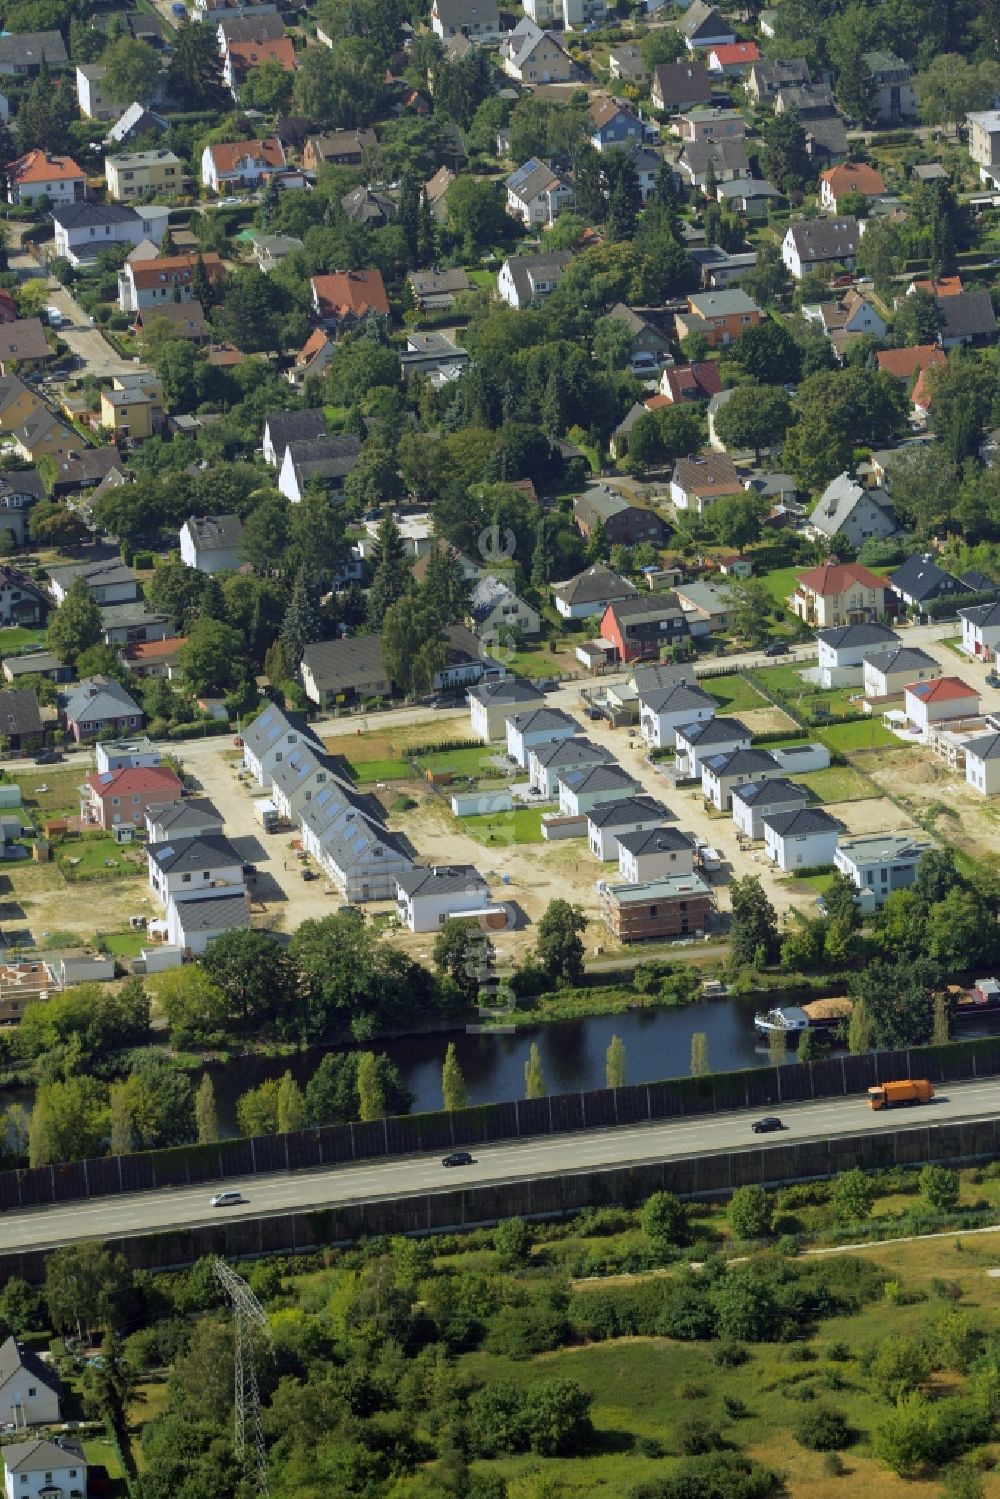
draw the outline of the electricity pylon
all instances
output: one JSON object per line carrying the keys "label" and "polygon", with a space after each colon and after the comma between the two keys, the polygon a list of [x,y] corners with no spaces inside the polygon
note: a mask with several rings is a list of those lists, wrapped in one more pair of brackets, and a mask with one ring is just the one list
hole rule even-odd
{"label": "electricity pylon", "polygon": [[213,1272],[233,1306],[235,1353],[235,1408],[234,1451],[245,1475],[259,1496],[268,1496],[267,1457],[263,1431],[256,1365],[255,1334],[263,1334],[269,1346],[270,1330],[266,1314],[248,1284],[223,1261],[216,1259]]}

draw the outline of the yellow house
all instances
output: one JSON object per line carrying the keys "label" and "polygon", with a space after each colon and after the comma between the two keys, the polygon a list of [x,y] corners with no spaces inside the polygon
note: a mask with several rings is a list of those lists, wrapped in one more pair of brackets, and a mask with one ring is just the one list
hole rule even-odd
{"label": "yellow house", "polygon": [[164,417],[164,401],[162,387],[156,377],[148,374],[116,376],[112,390],[103,390],[101,394],[101,425],[114,432],[115,441],[136,443],[151,437],[161,429]]}
{"label": "yellow house", "polygon": [[164,195],[180,193],[183,177],[183,164],[175,154],[166,149],[154,149],[135,153],[108,156],[105,161],[105,172],[109,196],[116,201],[124,201],[150,193]]}
{"label": "yellow house", "polygon": [[80,447],[81,441],[78,435],[55,415],[17,376],[9,375],[0,379],[0,431],[13,439],[18,452],[29,462],[36,462],[45,455],[61,460]]}

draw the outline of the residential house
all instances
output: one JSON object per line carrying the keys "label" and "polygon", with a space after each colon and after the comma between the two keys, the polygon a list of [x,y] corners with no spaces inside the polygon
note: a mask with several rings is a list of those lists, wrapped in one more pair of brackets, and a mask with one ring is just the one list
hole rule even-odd
{"label": "residential house", "polygon": [[844,824],[820,807],[806,806],[797,809],[770,813],[762,818],[766,856],[783,872],[824,866],[832,863],[840,834],[846,831]]}
{"label": "residential house", "polygon": [[134,101],[121,114],[104,138],[104,147],[114,150],[126,146],[134,141],[163,135],[169,129],[169,123],[165,116],[154,112],[138,101]]}
{"label": "residential house", "polygon": [[[7,530],[15,546],[23,545],[27,537],[26,522],[31,507],[46,495],[42,478],[36,469],[0,471],[0,534]],[[0,336],[5,325],[0,322]]]}
{"label": "residential house", "polygon": [[639,884],[605,885],[602,891],[605,921],[616,940],[622,943],[664,939],[702,933],[709,921],[713,907],[712,892],[698,874],[684,874],[648,881]]}
{"label": "residential house", "polygon": [[400,923],[412,932],[437,932],[444,922],[455,917],[471,917],[485,912],[490,902],[489,888],[483,876],[471,865],[456,866],[413,867],[396,875],[397,897],[397,915]]}
{"label": "residential house", "polygon": [[712,83],[704,62],[696,60],[659,64],[653,69],[650,88],[651,101],[654,109],[661,113],[673,116],[701,105],[708,105],[712,98]]}
{"label": "residential house", "polygon": [[689,875],[694,873],[694,844],[691,836],[674,827],[655,827],[634,831],[616,832],[620,877],[630,884],[639,884],[676,875]]}
{"label": "residential house", "polygon": [[723,140],[741,140],[746,136],[748,128],[746,120],[740,111],[727,106],[712,105],[707,107],[694,107],[680,113],[673,127],[685,143],[717,143]]}
{"label": "residential house", "polygon": [[911,406],[915,415],[923,419],[929,415],[932,399],[926,375],[927,370],[946,363],[946,355],[938,345],[919,345],[901,349],[877,351],[876,357],[878,368],[907,384],[914,380],[911,392]]}
{"label": "residential house", "polygon": [[55,352],[46,341],[45,329],[37,316],[0,324],[0,375],[6,376],[17,371],[27,375],[36,375],[40,373],[45,363]]}
{"label": "residential house", "polygon": [[344,480],[357,464],[361,451],[362,443],[359,434],[348,433],[330,437],[320,437],[306,441],[289,443],[286,447],[277,482],[278,490],[293,503],[300,503],[310,481],[322,481],[330,494],[342,494]]}
{"label": "residential house", "polygon": [[905,686],[912,682],[931,679],[942,675],[942,668],[935,658],[922,649],[900,643],[894,647],[866,653],[863,663],[863,690],[865,699],[870,702],[901,695]]}
{"label": "residential house", "polygon": [[179,538],[181,560],[188,566],[202,572],[210,574],[222,571],[236,571],[241,565],[242,520],[235,514],[189,518],[180,529]]}
{"label": "residential house", "polygon": [[290,255],[294,254],[304,248],[304,242],[295,236],[278,233],[274,234],[255,234],[253,240],[253,259],[263,274],[269,274]]}
{"label": "residential house", "polygon": [[699,515],[704,515],[719,498],[741,493],[743,484],[731,457],[722,453],[702,453],[677,460],[670,482],[670,498],[677,511],[689,511]]}
{"label": "residential house", "polygon": [[105,84],[107,66],[99,63],[87,63],[76,66],[75,87],[79,109],[84,118],[100,121],[116,120],[123,112],[124,105],[112,97]]}
{"label": "residential house", "polygon": [[0,1451],[3,1462],[6,1499],[83,1499],[88,1491],[87,1463],[82,1448],[74,1438],[62,1437],[57,1443],[43,1438],[7,1444]]}
{"label": "residential house", "polygon": [[940,567],[929,553],[912,555],[888,576],[887,583],[905,608],[919,611],[930,601],[964,594],[968,591],[959,580]]}
{"label": "residential house", "polygon": [[138,577],[130,566],[115,558],[106,561],[73,564],[49,569],[49,589],[56,603],[61,604],[78,578],[83,578],[92,599],[99,605],[134,602],[140,599],[140,586]]}
{"label": "residential house", "polygon": [[524,769],[528,768],[532,751],[542,745],[558,740],[574,738],[581,732],[579,723],[570,715],[562,710],[545,706],[509,715],[506,720],[507,756]]}
{"label": "residential house", "polygon": [[618,840],[621,835],[645,833],[662,826],[670,815],[667,807],[652,797],[645,795],[628,796],[619,799],[603,801],[591,807],[587,814],[588,824],[587,838],[590,851],[604,863],[618,858]]}
{"label": "residential house", "polygon": [[84,783],[80,813],[83,820],[107,831],[113,828],[144,826],[147,807],[155,805],[177,802],[183,798],[184,785],[173,771],[163,766],[126,768],[88,775]]}
{"label": "residential house", "polygon": [[630,503],[622,492],[605,485],[593,485],[583,494],[574,498],[574,520],[583,537],[590,537],[599,529],[610,544],[633,545],[642,541],[649,541],[660,547],[666,540],[667,528],[665,523],[655,511]]}
{"label": "residential house", "polygon": [[958,613],[962,626],[962,648],[967,654],[987,662],[997,660],[997,653],[1000,648],[1000,602],[988,602],[983,604],[960,609]]}
{"label": "residential house", "polygon": [[383,227],[395,218],[397,207],[395,200],[382,193],[361,184],[341,198],[341,208],[345,216],[350,222],[373,228]]}
{"label": "residential house", "polygon": [[623,102],[604,95],[593,100],[588,111],[591,143],[598,152],[644,143],[646,136],[646,126]]}
{"label": "residential house", "polygon": [[676,26],[690,52],[701,51],[717,46],[731,44],[736,41],[735,35],[728,23],[724,21],[718,9],[702,0],[693,0]]}
{"label": "residential house", "polygon": [[775,114],[794,112],[800,120],[805,135],[806,153],[816,168],[844,159],[849,155],[846,122],[838,111],[831,90],[826,84],[811,83],[780,89],[774,101]]}
{"label": "residential house", "polygon": [[695,582],[677,585],[674,591],[686,617],[689,631],[693,638],[727,630],[731,624],[732,604],[727,591],[707,582]]}
{"label": "residential house", "polygon": [[62,1384],[53,1365],[43,1361],[35,1350],[26,1347],[11,1335],[0,1346],[0,1409],[4,1422],[16,1430],[35,1425],[55,1425],[61,1420]]}
{"label": "residential house", "polygon": [[159,243],[167,226],[170,210],[164,205],[145,205],[140,209],[112,203],[100,204],[82,200],[56,206],[52,211],[56,254],[66,259],[76,268],[89,264],[103,249],[120,244],[137,245],[145,239]]}
{"label": "residential house", "polygon": [[447,166],[443,166],[423,185],[432,217],[436,223],[443,224],[447,219],[447,194],[456,177],[455,173]]}
{"label": "residential house", "polygon": [[44,729],[36,693],[28,688],[0,691],[0,738],[8,751],[15,753],[39,748],[44,740]]}
{"label": "residential house", "polygon": [[705,288],[723,289],[755,268],[757,263],[757,251],[727,252],[717,245],[693,246],[688,253],[700,272],[701,285]]}
{"label": "residential house", "polygon": [[766,818],[804,809],[809,804],[809,793],[806,787],[779,776],[745,782],[733,789],[731,803],[734,826],[742,836],[753,841],[764,840],[764,823]]}
{"label": "residential house", "polygon": [[[103,605],[99,609],[103,639],[106,644],[118,646],[165,641],[168,631],[168,619],[166,615],[151,612],[143,599],[137,601]],[[176,641],[172,642],[172,649],[175,654],[179,647]]]}
{"label": "residential house", "polygon": [[[716,200],[751,223],[756,223],[766,219],[771,211],[780,206],[785,195],[769,181],[740,177],[736,177],[728,181],[716,182]],[[714,277],[709,284],[719,284]],[[733,256],[731,260],[736,260],[741,257]],[[752,257],[756,263],[756,252]]]}
{"label": "residential house", "polygon": [[659,390],[669,402],[678,403],[708,401],[722,390],[720,367],[718,362],[703,361],[689,365],[669,366],[662,371]]}
{"label": "residential house", "polygon": [[148,768],[162,765],[163,753],[148,736],[140,735],[118,740],[102,741],[95,745],[95,760],[97,772],[102,773],[129,768]]}
{"label": "residential house", "polygon": [[471,734],[484,743],[506,741],[506,720],[510,715],[546,706],[544,695],[533,683],[517,676],[507,676],[500,680],[479,681],[468,693]]}
{"label": "residential house", "polygon": [[907,834],[884,833],[841,839],[834,857],[835,868],[850,879],[858,891],[857,903],[862,914],[869,914],[883,904],[893,890],[910,887],[914,882],[920,858],[932,845]]}
{"label": "residential house", "polygon": [[211,894],[205,898],[193,899],[188,896],[171,898],[166,908],[166,939],[169,944],[182,950],[185,955],[193,958],[202,957],[212,941],[228,932],[250,929],[250,911],[245,889],[234,889]]}
{"label": "residential house", "polygon": [[165,844],[147,845],[148,881],[151,894],[165,906],[172,900],[182,901],[211,899],[224,890],[229,894],[242,893],[244,889],[243,858],[234,846],[222,834],[205,834],[191,837],[174,838]]}
{"label": "residential house", "polygon": [[644,362],[649,357],[658,364],[670,353],[670,339],[656,324],[620,301],[614,305],[606,315],[623,324],[631,337],[630,357],[633,361],[638,358]]}
{"label": "residential house", "polygon": [[601,803],[624,800],[642,793],[642,787],[632,776],[618,765],[563,769],[558,781],[559,815],[565,817],[584,816]]}
{"label": "residential house", "polygon": [[313,643],[305,647],[299,673],[307,696],[320,707],[355,699],[388,697],[392,689],[382,658],[381,642],[378,636],[357,636],[339,640]]}
{"label": "residential house", "polygon": [[197,255],[187,254],[136,261],[128,260],[118,275],[118,306],[123,312],[138,312],[170,303],[187,302],[196,297],[198,277],[203,273],[210,285],[221,283],[225,277],[225,268],[217,252],[202,252]]}
{"label": "residential house", "polygon": [[322,375],[327,368],[336,350],[336,341],[323,329],[317,328],[312,332],[300,351],[296,354],[294,366],[286,372],[289,383],[297,387],[301,387],[309,375]]}
{"label": "residential house", "polygon": [[865,489],[845,471],[829,483],[821,495],[809,517],[808,530],[819,541],[840,536],[856,549],[861,547],[866,540],[886,538],[898,529],[891,503],[881,503],[877,493]]}
{"label": "residential house", "polygon": [[370,798],[361,798],[337,779],[318,789],[301,814],[300,825],[303,847],[313,857],[346,900],[357,903],[373,900],[395,900],[397,895],[396,877],[413,867],[412,851],[404,838],[387,831],[377,816],[380,809]]}
{"label": "residential house", "polygon": [[973,162],[978,166],[981,182],[1000,188],[1000,111],[993,109],[985,111],[971,112],[965,116],[968,129],[968,149]]}
{"label": "residential house", "polygon": [[7,627],[20,625],[30,627],[40,625],[43,621],[48,602],[41,590],[25,575],[10,566],[0,564],[0,625]]}
{"label": "residential house", "polygon": [[550,585],[556,610],[565,619],[581,619],[596,615],[603,615],[609,604],[616,600],[636,596],[636,586],[601,563],[596,563],[567,581]]}
{"label": "residential house", "polygon": [[459,35],[466,37],[495,36],[500,29],[497,0],[433,0],[430,17],[432,30],[443,42]]}
{"label": "residential house", "polygon": [[115,201],[122,202],[150,193],[162,196],[177,195],[183,188],[184,165],[172,151],[162,148],[155,148],[135,153],[112,155],[105,157],[105,174],[109,196]]}
{"label": "residential house", "polygon": [[598,24],[606,20],[608,8],[605,0],[562,0],[562,19],[565,30],[584,29],[593,24]]}
{"label": "residential house", "polygon": [[164,425],[165,414],[163,390],[159,378],[149,372],[114,376],[111,389],[102,389],[100,399],[100,415],[101,425],[108,428],[119,446],[130,446],[159,433]]}
{"label": "residential house", "polygon": [[699,139],[686,142],[675,164],[681,176],[686,178],[689,184],[700,189],[706,189],[713,174],[717,184],[750,178],[749,160],[743,139]]}
{"label": "residential house", "polygon": [[689,631],[686,618],[674,594],[663,594],[623,599],[610,603],[601,620],[600,635],[614,647],[617,660],[626,663],[647,659],[659,659],[662,651],[687,640]]}
{"label": "residential house", "polygon": [[577,77],[577,69],[571,57],[553,33],[543,30],[526,16],[505,37],[499,52],[501,69],[509,76],[524,84],[540,84],[568,82]]}
{"label": "residential house", "polygon": [[701,779],[703,765],[707,759],[729,755],[735,751],[751,748],[752,735],[745,725],[737,719],[715,717],[679,726],[675,729],[675,764],[678,778],[688,780]]}
{"label": "residential house", "polygon": [[760,53],[756,43],[749,41],[717,45],[708,50],[708,68],[710,73],[725,78],[744,78],[755,63],[759,63],[761,59]]}
{"label": "residential house", "polygon": [[435,389],[440,389],[457,378],[471,361],[467,351],[458,347],[449,335],[437,330],[422,332],[414,330],[407,333],[407,346],[405,352],[400,354],[400,362],[404,379],[408,380],[417,374],[426,375]]}
{"label": "residential house", "polygon": [[33,390],[29,389],[15,374],[0,376],[0,431],[10,437],[16,453],[30,463],[37,463],[44,457],[50,457],[59,463],[80,447],[80,440],[76,433],[61,421]]}
{"label": "residential house", "polygon": [[[126,644],[119,650],[119,656],[130,676],[142,678],[161,678],[172,680],[182,675],[181,657],[180,653],[188,638],[181,636],[159,637],[147,630],[144,638],[136,638],[135,627],[129,627],[125,633]],[[160,620],[159,629],[166,630],[167,623],[163,616],[149,616],[148,620]],[[105,626],[105,640],[110,643],[116,636]],[[229,720],[223,703],[220,712],[214,715]],[[131,606],[118,606],[124,609]]]}
{"label": "residential house", "polygon": [[302,744],[291,749],[273,769],[270,798],[285,823],[294,826],[298,818],[319,789],[334,779],[334,763],[326,754],[315,751],[307,744]]}
{"label": "residential house", "polygon": [[862,670],[866,657],[873,652],[882,652],[899,642],[899,636],[886,624],[876,621],[864,621],[822,630],[817,634],[819,679],[822,687],[828,689],[861,683]]}
{"label": "residential house", "polygon": [[530,749],[528,764],[530,786],[546,801],[558,796],[558,781],[566,771],[616,763],[613,752],[605,746],[596,745],[583,737],[549,740]]}
{"label": "residential house", "polygon": [[221,194],[240,188],[256,188],[270,177],[284,172],[287,166],[286,156],[280,139],[274,136],[259,140],[247,140],[226,144],[204,146],[201,161],[201,181],[212,193]]}
{"label": "residential house", "polygon": [[810,82],[809,68],[805,58],[756,60],[750,66],[744,85],[747,94],[757,107],[772,103],[781,89],[799,86]]}
{"label": "residential house", "polygon": [[472,285],[464,268],[412,270],[407,277],[407,284],[414,303],[418,310],[425,312],[450,311],[454,308],[456,296],[471,290]]}
{"label": "residential house", "polygon": [[[29,650],[17,656],[10,655],[3,658],[2,670],[5,681],[15,683],[27,676],[40,676],[55,682],[66,682],[72,678],[74,668],[60,661],[52,653],[39,650]],[[2,600],[2,579],[0,579],[0,600]],[[4,622],[1,613],[0,622]]]}
{"label": "residential house", "polygon": [[680,338],[694,332],[703,332],[711,347],[726,345],[736,340],[749,327],[757,326],[763,319],[764,314],[754,301],[743,290],[729,289],[692,293],[687,296],[688,314],[676,314],[677,331]]}
{"label": "residential house", "polygon": [[310,279],[313,311],[325,326],[339,332],[349,331],[371,315],[388,321],[390,310],[382,275],[376,268],[315,276]]}
{"label": "residential house", "polygon": [[505,179],[508,214],[528,227],[536,224],[551,225],[562,210],[573,207],[575,200],[574,186],[569,178],[557,172],[548,164],[536,157],[532,157]]}
{"label": "residential house", "polygon": [[36,31],[0,35],[0,76],[15,77],[33,77],[38,75],[43,63],[52,68],[62,68],[68,66],[69,60],[61,33],[57,30]]}
{"label": "residential house", "polygon": [[107,732],[117,736],[142,728],[145,715],[126,690],[113,678],[97,675],[68,688],[60,698],[60,721],[76,742],[90,741]]}
{"label": "residential house", "polygon": [[797,576],[795,589],[789,600],[793,613],[817,630],[862,621],[885,618],[888,589],[884,579],[857,563],[840,563],[829,561]]}
{"label": "residential house", "polygon": [[232,92],[234,99],[238,99],[242,86],[250,75],[264,63],[275,65],[287,73],[294,73],[297,65],[294,43],[289,36],[250,41],[230,41],[225,48],[223,64],[223,79]]}
{"label": "residential house", "polygon": [[733,789],[741,784],[780,775],[782,767],[774,755],[765,750],[748,748],[709,756],[703,760],[701,770],[703,797],[721,812],[731,811]]}
{"label": "residential house", "polygon": [[149,843],[164,844],[175,838],[219,835],[223,833],[224,821],[214,804],[206,798],[186,798],[179,800],[147,805],[145,812],[145,823]]}
{"label": "residential house", "polygon": [[192,300],[186,303],[168,303],[137,313],[134,328],[147,343],[158,329],[160,336],[185,339],[199,346],[208,342],[210,330],[200,301]]}
{"label": "residential house", "polygon": [[286,712],[273,703],[268,703],[258,716],[245,725],[242,731],[244,767],[250,772],[257,786],[265,791],[270,790],[273,773],[286,754],[305,743],[320,753],[324,753],[324,746],[302,715]]}
{"label": "residential house", "polygon": [[630,43],[622,43],[610,49],[608,59],[609,73],[613,79],[637,85],[644,84],[649,76],[649,69],[637,44]]}
{"label": "residential house", "polygon": [[676,731],[685,726],[710,720],[716,716],[718,705],[716,699],[699,686],[683,682],[675,682],[665,686],[653,688],[639,694],[641,734],[646,743],[658,749],[676,748]]}
{"label": "residential house", "polygon": [[224,51],[231,42],[247,42],[271,40],[285,36],[285,25],[281,16],[273,13],[247,13],[245,14],[225,15],[219,16],[216,30],[220,51]]}
{"label": "residential house", "polygon": [[847,270],[853,270],[858,246],[864,230],[863,223],[852,217],[831,218],[796,222],[789,225],[782,242],[782,259],[793,278],[799,280],[811,270],[843,265]]}
{"label": "residential house", "polygon": [[870,81],[868,111],[873,119],[881,125],[894,125],[917,118],[917,98],[912,69],[892,51],[870,51],[862,54],[861,60]]}
{"label": "residential house", "polygon": [[853,287],[836,300],[804,306],[802,311],[807,320],[819,323],[833,343],[838,356],[842,359],[853,340],[866,333],[877,339],[884,339],[889,327],[867,297]]}
{"label": "residential house", "polygon": [[7,166],[7,194],[9,203],[17,205],[31,204],[44,197],[51,206],[80,201],[86,196],[86,173],[69,157],[38,149],[32,149]]}
{"label": "residential house", "polygon": [[501,299],[517,309],[540,300],[554,288],[573,256],[571,250],[545,253],[508,256],[504,261],[498,277],[497,293]]}
{"label": "residential house", "polygon": [[840,200],[846,197],[859,195],[871,199],[883,196],[886,191],[885,183],[880,173],[866,163],[858,162],[845,162],[820,173],[820,207],[827,211],[838,214]]}
{"label": "residential house", "polygon": [[291,410],[268,414],[265,419],[262,441],[262,451],[265,462],[280,470],[288,444],[307,441],[326,435],[327,427],[326,413],[321,407],[305,410]]}
{"label": "residential house", "polygon": [[514,592],[506,581],[497,575],[486,573],[474,584],[469,599],[468,614],[471,627],[479,640],[508,647],[519,639],[538,635],[542,626],[539,611]]}
{"label": "residential house", "polygon": [[1000,793],[1000,733],[992,731],[967,740],[964,745],[966,778],[967,784],[985,796]]}
{"label": "residential house", "polygon": [[378,143],[374,130],[367,128],[337,130],[322,134],[310,135],[305,141],[302,152],[302,162],[307,171],[316,172],[324,165],[351,166],[361,164],[365,152],[371,152],[377,149]]}
{"label": "residential house", "polygon": [[980,346],[995,343],[997,335],[997,324],[989,291],[981,289],[948,296],[938,296],[935,300],[940,322],[938,339],[942,349],[949,349],[961,344]]}
{"label": "residential house", "polygon": [[907,721],[924,734],[932,725],[955,720],[973,718],[979,714],[980,693],[956,676],[940,676],[907,684],[903,690],[903,708]]}

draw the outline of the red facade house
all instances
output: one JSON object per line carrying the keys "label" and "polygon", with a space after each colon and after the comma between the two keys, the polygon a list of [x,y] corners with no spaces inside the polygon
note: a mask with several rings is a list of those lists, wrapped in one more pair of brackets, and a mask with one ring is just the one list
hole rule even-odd
{"label": "red facade house", "polygon": [[182,799],[184,787],[176,774],[167,767],[131,767],[87,776],[86,790],[81,802],[81,817],[107,830],[117,826],[138,826],[144,824],[146,807],[173,803]]}

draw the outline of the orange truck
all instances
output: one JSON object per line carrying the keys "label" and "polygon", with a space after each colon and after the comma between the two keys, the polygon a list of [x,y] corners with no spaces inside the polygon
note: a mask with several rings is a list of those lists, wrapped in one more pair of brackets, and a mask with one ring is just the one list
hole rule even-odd
{"label": "orange truck", "polygon": [[871,1108],[877,1110],[898,1105],[909,1105],[930,1102],[934,1096],[934,1089],[930,1081],[923,1079],[886,1082],[868,1090],[868,1100]]}

